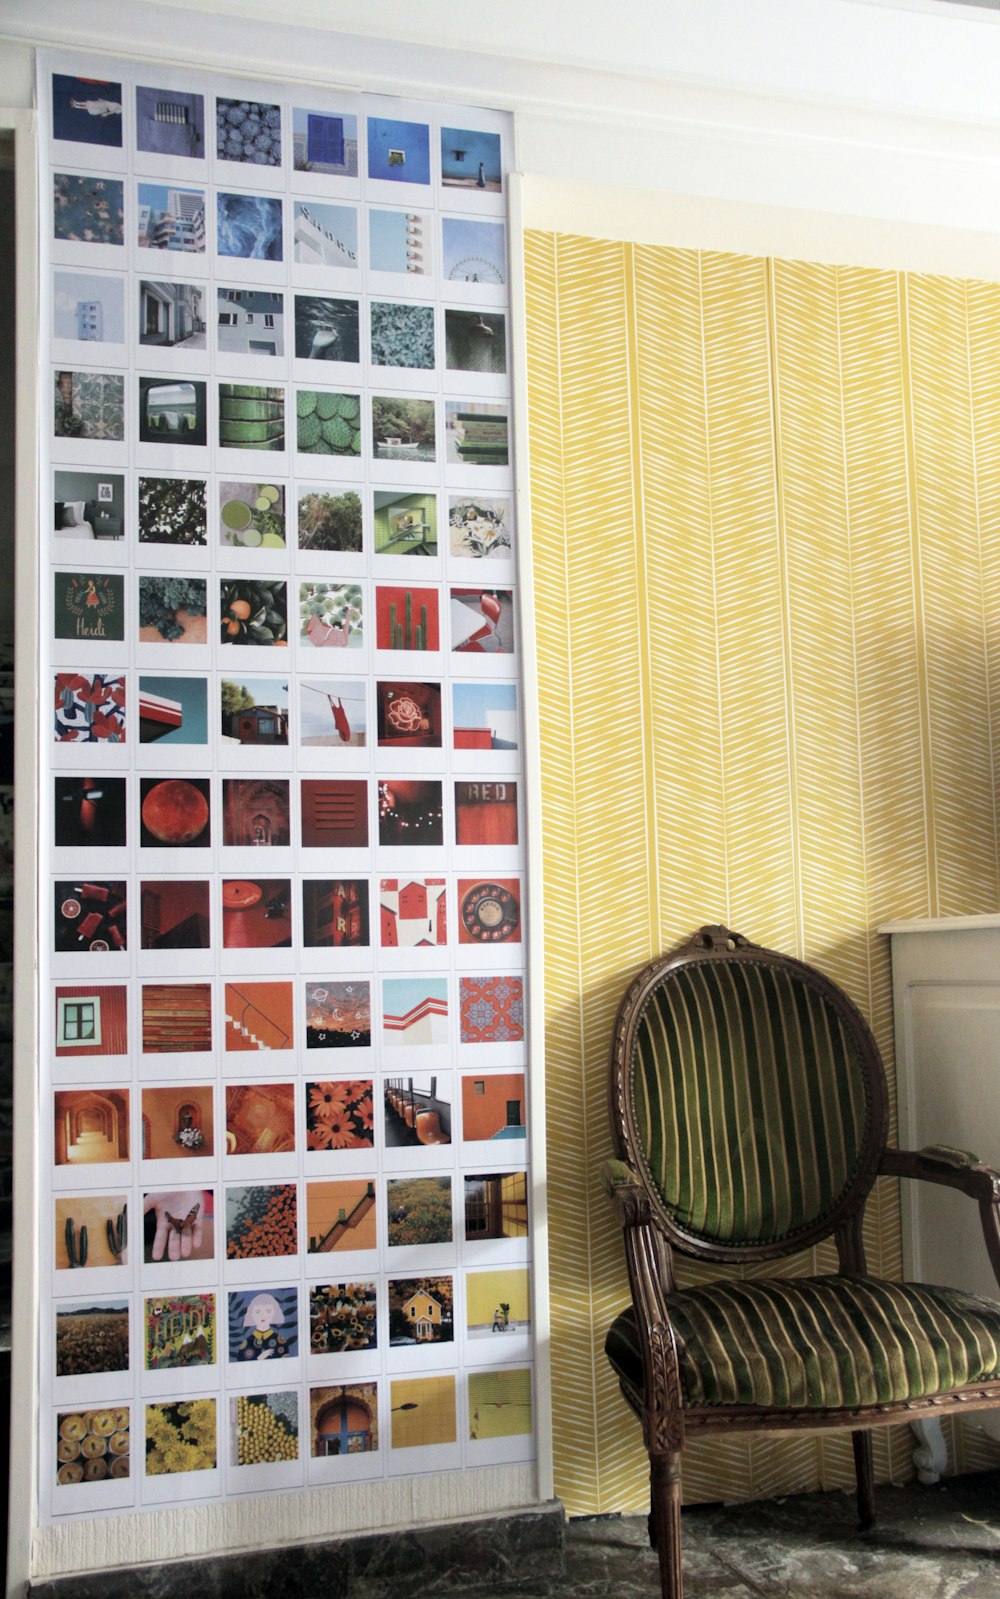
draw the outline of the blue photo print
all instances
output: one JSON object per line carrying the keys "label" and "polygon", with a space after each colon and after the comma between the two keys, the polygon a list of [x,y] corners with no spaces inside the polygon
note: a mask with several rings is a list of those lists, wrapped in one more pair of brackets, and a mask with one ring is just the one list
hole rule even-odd
{"label": "blue photo print", "polygon": [[138,221],[137,242],[139,247],[190,253],[205,253],[205,194],[203,190],[147,183],[138,183]]}
{"label": "blue photo print", "polygon": [[429,222],[427,217],[410,211],[393,211],[370,209],[369,215],[370,265],[373,271],[422,275],[427,272],[430,254]]}
{"label": "blue photo print", "polygon": [[200,94],[139,85],[136,89],[136,146],[138,150],[173,157],[202,158],[206,155],[204,135],[204,97]]}
{"label": "blue photo print", "polygon": [[295,261],[308,265],[323,267],[328,266],[356,270],[358,242],[357,212],[354,207],[308,203],[293,201],[293,244]]}
{"label": "blue photo print", "polygon": [[222,97],[216,97],[216,134],[217,154],[220,159],[262,166],[276,167],[281,165],[281,114],[279,105]]}
{"label": "blue photo print", "polygon": [[429,157],[429,126],[424,124],[368,117],[368,177],[375,179],[414,184],[428,184],[430,180]]}
{"label": "blue photo print", "polygon": [[252,1290],[230,1291],[228,1304],[229,1360],[233,1363],[244,1363],[295,1357],[299,1354],[298,1315],[298,1293],[295,1286]]}
{"label": "blue photo print", "polygon": [[442,127],[441,133],[442,184],[447,187],[500,193],[502,186],[501,141],[498,133]]}
{"label": "blue photo print", "polygon": [[295,107],[293,111],[293,163],[295,171],[310,172],[331,176],[357,177],[358,173],[358,133],[356,115],[336,112],[322,113]]}
{"label": "blue photo print", "polygon": [[123,221],[124,217],[123,183],[118,179],[57,173],[53,174],[54,240],[121,246],[124,241]]}
{"label": "blue photo print", "polygon": [[113,343],[122,344],[125,339],[124,304],[124,280],[120,277],[56,270],[53,275],[52,308],[54,337],[83,342]]}
{"label": "blue photo print", "polygon": [[157,742],[161,744],[207,744],[207,685],[205,677],[150,675],[142,674],[139,679],[139,707],[140,743]]}
{"label": "blue photo print", "polygon": [[56,139],[118,148],[122,148],[122,83],[107,80],[89,79],[53,73],[52,88],[53,135]]}
{"label": "blue photo print", "polygon": [[250,194],[217,192],[217,247],[219,255],[247,259],[279,262],[283,260],[283,207],[280,198]]}
{"label": "blue photo print", "polygon": [[444,217],[442,221],[442,277],[451,282],[502,284],[506,281],[506,251],[505,228],[503,223],[481,221],[476,218],[456,218]]}

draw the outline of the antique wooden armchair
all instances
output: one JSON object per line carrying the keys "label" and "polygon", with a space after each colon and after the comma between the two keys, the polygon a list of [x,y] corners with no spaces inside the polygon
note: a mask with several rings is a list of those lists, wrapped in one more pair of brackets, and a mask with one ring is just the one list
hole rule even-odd
{"label": "antique wooden armchair", "polygon": [[[965,1152],[937,1146],[913,1153],[887,1148],[888,1103],[884,1069],[875,1040],[859,1011],[838,987],[813,968],[720,927],[704,927],[685,945],[642,970],[623,998],[616,1023],[611,1060],[611,1112],[616,1158],[605,1165],[605,1183],[623,1228],[632,1304],[611,1326],[605,1346],[626,1400],[642,1421],[651,1477],[650,1535],[658,1551],[663,1599],[681,1599],[681,1454],[686,1436],[767,1428],[849,1428],[852,1432],[861,1527],[874,1522],[871,1426],[1000,1404],[1000,1304],[947,1288],[887,1281],[867,1275],[862,1238],[863,1205],[877,1175],[917,1178],[958,1188],[978,1202],[989,1257],[1000,1284],[1000,1174]],[[828,1276],[762,1276],[761,1266],[834,1236],[840,1270]],[[671,1265],[673,1249],[699,1260],[751,1265],[753,1276],[678,1290]]]}

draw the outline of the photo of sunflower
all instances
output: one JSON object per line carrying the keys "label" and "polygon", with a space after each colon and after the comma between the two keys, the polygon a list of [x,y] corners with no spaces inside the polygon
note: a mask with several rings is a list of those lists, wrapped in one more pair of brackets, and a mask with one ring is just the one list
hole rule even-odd
{"label": "photo of sunflower", "polygon": [[306,1083],[306,1109],[307,1149],[321,1151],[371,1149],[374,1145],[374,1118],[372,1080],[360,1081],[318,1082]]}

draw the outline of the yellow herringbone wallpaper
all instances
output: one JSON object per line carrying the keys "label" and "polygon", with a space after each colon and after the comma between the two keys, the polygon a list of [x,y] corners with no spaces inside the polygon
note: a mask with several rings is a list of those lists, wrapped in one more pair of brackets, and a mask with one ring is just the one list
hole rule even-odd
{"label": "yellow herringbone wallpaper", "polygon": [[[648,1502],[645,1452],[602,1353],[606,1326],[628,1298],[621,1243],[597,1177],[609,1144],[606,1103],[608,1044],[619,997],[638,968],[705,922],[719,921],[822,967],[861,1004],[894,1071],[889,951],[873,930],[882,920],[1000,909],[994,747],[1000,752],[1000,286],[530,232],[526,236],[530,461],[542,753],[553,1388],[557,1490],[574,1514],[641,1508]],[[774,1436],[701,1442],[684,1450],[687,1499],[745,1497],[854,1482],[849,1438]],[[883,1182],[869,1204],[866,1240],[872,1270],[901,1272],[898,1193]],[[912,1435],[899,1428],[874,1434],[880,1479],[911,1476]],[[950,1440],[959,1470],[998,1460],[999,1448],[970,1433]],[[835,1264],[828,1248],[783,1263],[790,1274]],[[687,1263],[682,1281],[706,1271]]]}

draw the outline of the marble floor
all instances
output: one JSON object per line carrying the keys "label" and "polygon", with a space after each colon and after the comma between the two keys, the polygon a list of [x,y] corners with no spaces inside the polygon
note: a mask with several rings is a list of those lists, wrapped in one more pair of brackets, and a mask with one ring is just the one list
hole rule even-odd
{"label": "marble floor", "polygon": [[[1000,1472],[947,1480],[936,1486],[881,1487],[876,1491],[877,1526],[866,1535],[858,1532],[853,1494],[815,1494],[729,1506],[693,1507],[683,1513],[685,1599],[1000,1599]],[[656,1557],[647,1545],[645,1517],[606,1516],[573,1520],[567,1525],[564,1574],[524,1578],[514,1584],[447,1591],[450,1599],[580,1599],[656,1599],[660,1592]]]}

